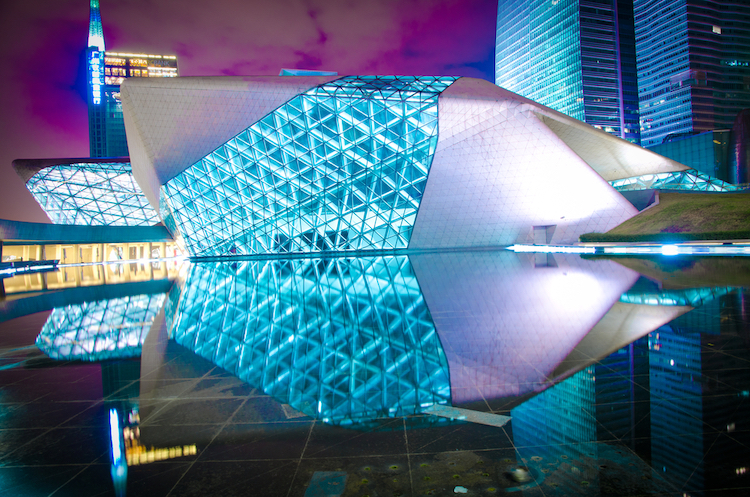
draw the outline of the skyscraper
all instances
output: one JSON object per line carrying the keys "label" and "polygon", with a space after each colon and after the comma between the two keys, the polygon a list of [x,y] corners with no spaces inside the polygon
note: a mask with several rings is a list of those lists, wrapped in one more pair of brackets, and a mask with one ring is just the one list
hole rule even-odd
{"label": "skyscraper", "polygon": [[499,0],[496,39],[495,82],[500,86],[632,142],[639,143],[638,105],[632,0],[560,0],[550,1]]}
{"label": "skyscraper", "polygon": [[668,138],[719,129],[730,129],[739,112],[750,105],[750,3],[744,0],[635,0],[634,5],[642,142],[644,146],[658,145]]}
{"label": "skyscraper", "polygon": [[176,56],[106,52],[99,4],[99,0],[90,0],[90,21],[87,54],[88,74],[88,102],[90,153],[91,157],[120,157],[128,155],[128,151],[120,97],[120,83],[127,77],[174,77],[178,75]]}

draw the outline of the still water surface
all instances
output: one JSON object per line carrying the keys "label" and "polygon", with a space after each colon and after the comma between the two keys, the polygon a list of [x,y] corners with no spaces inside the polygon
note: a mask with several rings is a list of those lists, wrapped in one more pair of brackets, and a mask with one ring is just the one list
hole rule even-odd
{"label": "still water surface", "polygon": [[605,259],[488,250],[342,258],[253,259],[185,264],[170,273],[170,278],[120,285],[15,296],[2,304],[0,330],[0,485],[11,495],[452,495],[466,490],[467,495],[748,495],[750,488],[750,265],[745,258]]}

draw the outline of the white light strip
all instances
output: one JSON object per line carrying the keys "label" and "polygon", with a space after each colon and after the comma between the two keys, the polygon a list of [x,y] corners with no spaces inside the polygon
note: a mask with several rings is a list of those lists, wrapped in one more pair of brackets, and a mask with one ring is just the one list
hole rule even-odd
{"label": "white light strip", "polygon": [[563,246],[541,245],[532,245],[517,244],[507,247],[507,249],[518,253],[588,253],[592,254],[596,252],[595,247],[583,246]]}
{"label": "white light strip", "polygon": [[155,262],[159,262],[182,261],[187,259],[187,256],[182,255],[168,258],[134,259],[127,259],[120,260],[99,262],[83,263],[59,264],[56,267],[61,268],[78,267],[104,265],[121,264],[127,264],[138,263],[142,264]]}
{"label": "white light strip", "polygon": [[42,270],[47,269],[53,269],[57,266],[53,265],[37,265],[35,266],[24,266],[16,268],[13,267],[0,270],[0,274],[9,274],[22,273]]}
{"label": "white light strip", "polygon": [[516,244],[506,248],[517,253],[568,253],[591,254],[626,255],[659,255],[670,256],[681,255],[714,256],[750,256],[750,243],[724,245],[722,244],[708,245],[675,244],[655,245],[631,245],[603,246],[574,245],[568,246]]}
{"label": "white light strip", "polygon": [[598,253],[617,255],[655,255],[674,256],[678,255],[697,256],[750,256],[750,246],[745,244],[741,245],[700,245],[678,244],[667,244],[663,245],[619,246],[611,246],[599,247]]}
{"label": "white light strip", "polygon": [[109,412],[110,432],[113,464],[117,465],[122,457],[122,453],[120,441],[120,437],[119,418],[116,409],[112,408]]}

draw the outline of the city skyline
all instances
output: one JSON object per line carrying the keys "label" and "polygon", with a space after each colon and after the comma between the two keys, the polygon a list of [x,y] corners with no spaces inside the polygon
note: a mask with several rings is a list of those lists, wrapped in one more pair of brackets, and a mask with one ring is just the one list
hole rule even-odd
{"label": "city skyline", "polygon": [[648,147],[660,144],[673,138],[714,130],[731,129],[739,111],[750,106],[749,76],[750,52],[750,7],[746,2],[646,0],[634,1],[635,16],[636,48],[638,55],[638,76],[642,145]]}
{"label": "city skyline", "polygon": [[549,4],[541,1],[499,0],[496,40],[495,84],[633,143],[640,144],[633,8],[633,0],[589,1],[568,0]]}
{"label": "city skyline", "polygon": [[[228,75],[277,75],[282,68],[333,70],[343,74],[411,74],[472,76],[492,81],[496,1],[395,2],[355,5],[345,1],[265,2],[237,5],[225,1],[213,6],[212,22],[206,25],[206,4],[195,2],[160,2],[157,6],[145,1],[123,3],[101,1],[103,28],[108,50],[178,55],[181,76]],[[3,83],[0,152],[0,218],[46,223],[47,219],[11,167],[12,160],[27,158],[88,157],[88,125],[85,95],[85,52],[88,38],[89,2],[82,0],[28,4],[3,4],[0,17],[4,35],[0,79]]]}

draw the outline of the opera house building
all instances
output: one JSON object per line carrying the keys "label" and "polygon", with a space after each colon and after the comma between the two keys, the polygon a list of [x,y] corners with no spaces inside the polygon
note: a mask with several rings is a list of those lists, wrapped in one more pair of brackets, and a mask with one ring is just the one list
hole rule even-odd
{"label": "opera house building", "polygon": [[[495,495],[513,491],[578,495],[701,495],[710,490],[747,488],[750,405],[748,262],[740,257],[714,257],[704,245],[697,256],[672,257],[677,245],[653,246],[660,252],[614,252],[624,247],[571,246],[585,233],[606,232],[638,214],[659,189],[725,191],[737,188],[482,80],[458,77],[345,76],[308,74],[295,76],[126,78],[119,89],[130,157],[16,160],[13,166],[53,224],[0,221],[2,263],[40,269],[0,277],[0,336],[4,336],[0,410],[8,449],[0,453],[14,495],[104,495],[248,495],[454,495]],[[716,242],[712,250],[750,255],[747,244]]]}
{"label": "opera house building", "polygon": [[638,213],[636,208],[618,192],[617,183],[637,187],[639,177],[709,183],[696,171],[482,80],[462,77],[339,76],[285,76],[281,77],[212,77],[134,78],[123,81],[121,94],[130,158],[114,160],[65,161],[16,161],[16,168],[53,222],[70,224],[141,225],[163,223],[190,256],[201,257],[264,254],[502,246],[517,243],[571,243],[587,232],[605,232]]}

